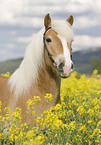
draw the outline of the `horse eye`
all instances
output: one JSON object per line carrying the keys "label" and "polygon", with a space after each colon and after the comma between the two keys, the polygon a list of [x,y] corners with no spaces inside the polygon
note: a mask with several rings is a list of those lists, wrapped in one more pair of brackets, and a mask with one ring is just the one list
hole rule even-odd
{"label": "horse eye", "polygon": [[47,38],[46,41],[49,42],[47,43],[52,42],[50,38]]}

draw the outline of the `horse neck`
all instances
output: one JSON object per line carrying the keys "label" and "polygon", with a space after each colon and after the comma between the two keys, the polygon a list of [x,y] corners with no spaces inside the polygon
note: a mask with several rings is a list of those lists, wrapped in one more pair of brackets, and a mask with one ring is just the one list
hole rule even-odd
{"label": "horse neck", "polygon": [[47,93],[51,93],[53,96],[53,100],[51,105],[54,105],[60,101],[60,84],[61,80],[59,76],[58,76],[56,71],[51,67],[46,65],[45,64],[42,70],[39,70],[39,73],[37,82],[37,86],[41,94],[40,95],[42,101],[42,99],[46,94]]}
{"label": "horse neck", "polygon": [[61,80],[57,73],[56,68],[54,68],[53,64],[51,62],[47,64],[46,62],[50,61],[51,60],[47,60],[43,65],[43,66],[40,70],[39,68],[37,81],[32,90],[33,90],[33,94],[35,94],[41,97],[41,100],[44,100],[44,95],[45,97],[46,93],[51,93],[53,95],[53,99],[51,103],[51,105],[54,105],[58,103],[59,101],[60,103],[60,86]]}

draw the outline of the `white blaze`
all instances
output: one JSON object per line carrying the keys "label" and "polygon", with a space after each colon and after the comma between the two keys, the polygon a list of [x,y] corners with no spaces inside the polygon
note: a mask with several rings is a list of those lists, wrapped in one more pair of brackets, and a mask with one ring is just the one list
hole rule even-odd
{"label": "white blaze", "polygon": [[62,43],[63,47],[63,53],[65,61],[65,66],[63,68],[64,72],[65,73],[63,74],[68,76],[71,71],[72,71],[71,68],[72,60],[71,62],[70,52],[67,46],[67,42],[66,42],[65,38],[63,38],[59,36],[58,36]]}

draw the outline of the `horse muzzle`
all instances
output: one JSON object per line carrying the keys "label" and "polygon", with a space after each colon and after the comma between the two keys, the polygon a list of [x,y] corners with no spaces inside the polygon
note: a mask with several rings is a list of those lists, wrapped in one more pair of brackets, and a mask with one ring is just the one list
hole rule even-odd
{"label": "horse muzzle", "polygon": [[64,65],[64,63],[62,63],[58,66],[57,70],[58,69],[59,76],[62,78],[66,78],[69,77],[70,73],[72,72],[74,67],[73,63],[72,62],[70,66]]}

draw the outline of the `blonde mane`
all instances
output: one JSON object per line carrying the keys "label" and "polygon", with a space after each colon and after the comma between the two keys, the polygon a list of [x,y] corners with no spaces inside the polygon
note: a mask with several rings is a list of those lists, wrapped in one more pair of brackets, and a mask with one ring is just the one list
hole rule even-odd
{"label": "blonde mane", "polygon": [[[37,82],[38,74],[39,69],[42,68],[43,64],[44,64],[44,60],[43,53],[44,53],[43,48],[43,34],[45,30],[44,28],[38,33],[37,33],[31,42],[28,46],[25,53],[25,56],[21,64],[18,69],[14,72],[10,78],[9,77],[8,83],[10,86],[11,92],[14,92],[15,95],[18,100],[18,97],[22,95],[22,93],[26,93],[30,88],[32,83],[36,83]],[[70,43],[73,39],[74,37],[73,32],[70,25],[67,21],[55,20],[52,21],[52,26],[51,26],[53,30],[57,32],[59,35],[60,36],[65,38],[68,43]]]}

